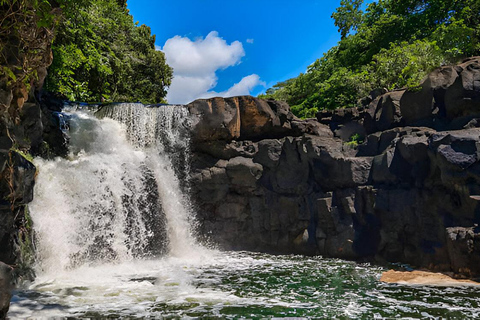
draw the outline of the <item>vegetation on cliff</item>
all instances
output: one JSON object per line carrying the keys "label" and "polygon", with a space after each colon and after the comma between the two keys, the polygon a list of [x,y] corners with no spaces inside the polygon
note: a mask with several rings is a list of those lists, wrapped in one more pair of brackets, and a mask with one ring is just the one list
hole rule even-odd
{"label": "vegetation on cliff", "polygon": [[364,0],[342,0],[341,5],[332,15],[342,37],[341,41],[310,66],[307,71],[292,79],[276,84],[260,97],[286,101],[292,106],[292,110],[296,115],[304,118],[313,117],[318,110],[355,106],[358,100],[376,88],[396,89],[404,87],[415,88],[428,72],[442,64],[454,62],[460,58],[480,54],[480,2],[476,0],[410,0],[406,1],[384,0],[375,1],[367,6],[365,11],[360,10]]}
{"label": "vegetation on cliff", "polygon": [[46,90],[54,92],[58,92],[71,100],[84,101],[140,101],[146,103],[158,103],[165,102],[166,89],[170,84],[172,76],[172,69],[167,65],[163,52],[155,50],[155,37],[148,26],[134,23],[133,18],[129,13],[125,0],[89,0],[83,3],[72,3],[63,9],[65,18],[58,25],[55,39],[52,48],[54,58],[46,80]]}
{"label": "vegetation on cliff", "polygon": [[5,90],[17,90],[25,98],[31,87],[40,87],[46,72],[45,68],[51,64],[45,84],[45,90],[58,93],[71,100],[94,101],[141,101],[145,103],[158,103],[165,102],[166,90],[172,80],[172,70],[167,64],[163,53],[154,49],[155,37],[148,26],[135,24],[128,10],[125,0],[82,0],[78,1],[62,0],[53,1],[39,0],[0,0],[0,81]]}
{"label": "vegetation on cliff", "polygon": [[[15,111],[21,107],[26,99],[31,88],[37,86],[41,82],[46,71],[45,67],[49,65],[51,60],[50,44],[53,38],[52,30],[60,15],[59,5],[64,5],[66,1],[53,2],[28,0],[0,0],[0,106],[8,110],[12,118],[17,118]],[[12,102],[14,108],[8,108]]]}

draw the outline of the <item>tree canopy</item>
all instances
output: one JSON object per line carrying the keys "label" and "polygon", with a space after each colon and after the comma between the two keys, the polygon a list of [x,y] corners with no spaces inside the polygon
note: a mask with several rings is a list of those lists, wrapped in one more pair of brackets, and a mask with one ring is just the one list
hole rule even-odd
{"label": "tree canopy", "polygon": [[158,103],[165,102],[166,91],[171,82],[172,76],[172,69],[167,65],[163,52],[155,50],[155,37],[148,26],[135,23],[127,8],[125,0],[86,0],[82,2],[70,1],[69,5],[63,7],[64,18],[57,27],[55,39],[52,46],[53,56],[53,62],[49,69],[45,85],[46,90],[59,93],[71,100],[84,101],[140,101],[146,103]]}
{"label": "tree canopy", "polygon": [[372,90],[379,88],[391,90],[406,87],[410,88],[418,86],[427,73],[442,64],[453,63],[462,58],[480,53],[480,0],[379,0],[370,4],[362,11],[363,0],[341,0],[341,6],[331,15],[342,37],[339,43],[308,67],[307,71],[294,78],[277,84],[260,97],[277,99],[287,101],[292,107],[292,112],[301,117],[313,117],[319,109],[332,109],[355,106],[360,98],[366,96]]}

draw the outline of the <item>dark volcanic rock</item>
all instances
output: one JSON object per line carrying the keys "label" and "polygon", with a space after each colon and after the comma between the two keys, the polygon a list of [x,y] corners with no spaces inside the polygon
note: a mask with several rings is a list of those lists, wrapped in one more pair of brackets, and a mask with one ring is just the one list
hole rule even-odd
{"label": "dark volcanic rock", "polygon": [[455,273],[466,275],[470,277],[480,275],[480,233],[475,231],[474,227],[467,228],[463,227],[451,227],[447,229],[447,246],[449,255],[452,262],[452,268]]}
{"label": "dark volcanic rock", "polygon": [[354,134],[359,134],[363,139],[364,135],[404,126],[418,126],[429,127],[436,130],[459,130],[466,126],[476,126],[475,122],[470,122],[480,117],[480,57],[472,57],[455,66],[445,66],[432,71],[419,88],[408,90],[399,90],[383,93],[379,90],[380,96],[373,92],[370,97],[361,101],[362,106],[357,108],[343,109],[332,111],[321,111],[316,115],[319,122],[329,126],[336,135],[346,141]]}
{"label": "dark volcanic rock", "polygon": [[13,268],[1,262],[0,263],[0,319],[5,319],[9,308],[11,296],[11,292],[13,285]]}
{"label": "dark volcanic rock", "polygon": [[[217,104],[231,106],[226,115],[213,115],[207,112],[204,120],[200,117],[194,129],[194,134],[202,133],[200,139],[195,138],[192,190],[203,232],[210,235],[222,248],[258,250],[283,253],[308,253],[348,259],[399,262],[440,271],[448,271],[470,277],[480,277],[479,244],[480,202],[480,139],[479,68],[480,58],[474,57],[457,66],[439,68],[429,75],[418,90],[403,90],[374,93],[362,101],[363,107],[319,112],[316,119],[302,121],[293,117],[285,104],[245,97],[204,100],[190,104]],[[238,121],[235,132],[218,137],[215,132],[228,130],[226,118]],[[344,143],[356,133],[366,141],[355,149]],[[203,134],[212,128],[213,137]]]}
{"label": "dark volcanic rock", "polygon": [[455,77],[454,71],[449,79],[448,77],[448,84],[453,80],[455,81],[449,86],[448,86],[445,92],[444,100],[446,115],[449,119],[462,116],[479,115],[480,113],[480,57],[475,57],[466,60],[456,68],[458,76]]}
{"label": "dark volcanic rock", "polygon": [[[13,265],[17,264],[21,259],[22,250],[18,249],[22,240],[20,234],[27,235],[31,230],[26,224],[26,206],[32,199],[35,174],[35,167],[25,156],[30,153],[36,153],[40,150],[43,143],[43,132],[42,109],[38,102],[40,98],[40,91],[46,76],[46,70],[53,60],[51,45],[54,35],[53,31],[40,22],[41,15],[34,14],[33,4],[25,3],[22,6],[28,13],[20,24],[17,20],[19,15],[6,13],[14,7],[10,5],[2,5],[1,12],[2,22],[15,27],[4,29],[0,36],[2,45],[0,49],[1,64],[0,81],[0,236],[0,261]],[[10,268],[0,262],[0,319],[4,318],[7,311],[10,296],[9,279]],[[52,29],[54,23],[60,15],[61,11],[56,3],[52,3],[50,15],[52,19]],[[15,76],[8,76],[9,72]]]}
{"label": "dark volcanic rock", "polygon": [[374,118],[376,125],[377,131],[383,131],[391,128],[400,126],[404,124],[401,112],[400,103],[401,99],[406,91],[404,90],[400,90],[387,93],[381,96],[378,101],[375,111]]}

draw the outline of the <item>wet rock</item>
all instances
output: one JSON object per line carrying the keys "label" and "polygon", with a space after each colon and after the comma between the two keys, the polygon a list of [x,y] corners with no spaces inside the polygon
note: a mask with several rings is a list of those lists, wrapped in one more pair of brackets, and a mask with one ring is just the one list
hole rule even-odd
{"label": "wet rock", "polygon": [[453,272],[471,277],[478,276],[480,273],[480,233],[475,231],[475,227],[466,228],[464,227],[451,227],[446,229],[447,245]]}
{"label": "wet rock", "polygon": [[[8,37],[0,49],[4,63],[3,67],[11,70],[15,75],[16,80],[0,77],[0,261],[13,265],[19,263],[22,253],[19,247],[19,232],[28,233],[25,220],[25,207],[33,198],[33,189],[36,170],[34,165],[27,159],[29,153],[38,151],[43,142],[42,110],[38,103],[41,88],[46,76],[46,69],[52,62],[51,44],[54,36],[53,31],[44,26],[39,27],[37,17],[23,21],[22,32],[8,32],[2,36]],[[11,268],[0,262],[0,319],[4,318],[8,310],[10,295]],[[55,15],[61,15],[57,4],[52,4],[52,19],[56,20]],[[15,15],[4,17],[8,23],[7,19],[15,19]],[[25,52],[35,52],[35,58],[31,59],[31,55]]]}
{"label": "wet rock", "polygon": [[0,263],[0,319],[5,319],[9,309],[11,296],[11,291],[13,287],[13,268],[1,262]]}

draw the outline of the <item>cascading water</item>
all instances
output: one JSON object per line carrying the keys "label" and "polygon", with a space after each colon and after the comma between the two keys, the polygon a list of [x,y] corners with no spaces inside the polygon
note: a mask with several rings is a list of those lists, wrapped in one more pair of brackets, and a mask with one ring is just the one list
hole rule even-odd
{"label": "cascading water", "polygon": [[209,251],[196,244],[192,235],[192,211],[188,201],[188,136],[185,127],[189,127],[187,110],[180,106],[166,106],[147,108],[140,104],[118,104],[98,110],[95,117],[92,112],[74,112],[70,114],[70,153],[67,159],[44,160],[34,159],[39,171],[35,189],[35,197],[30,207],[37,239],[37,279],[16,292],[9,313],[11,319],[64,317],[73,318],[116,318],[259,319],[281,317],[333,319],[416,318],[480,318],[480,290],[474,287],[462,288],[411,287],[380,283],[378,279],[383,269],[362,264],[318,257],[272,256],[264,254]]}
{"label": "cascading water", "polygon": [[69,159],[58,158],[54,161],[36,160],[40,170],[35,198],[30,207],[38,240],[38,255],[41,268],[45,271],[69,268],[85,263],[129,260],[142,257],[157,256],[167,251],[174,255],[190,255],[196,245],[191,235],[189,206],[173,168],[185,175],[188,153],[188,136],[184,134],[188,111],[180,106],[164,106],[156,108],[146,108],[140,104],[121,104],[107,107],[97,112],[104,118],[100,119],[85,112],[71,113],[70,118],[70,152]]}
{"label": "cascading water", "polygon": [[96,113],[100,116],[111,118],[125,125],[126,134],[130,143],[136,147],[147,151],[147,165],[155,175],[162,204],[168,223],[167,232],[170,243],[170,253],[179,256],[193,253],[192,248],[200,249],[192,237],[192,228],[193,224],[190,204],[186,196],[188,192],[187,179],[189,168],[189,138],[187,130],[188,124],[188,111],[185,107],[172,105],[146,108],[139,104],[122,104],[105,108]]}

